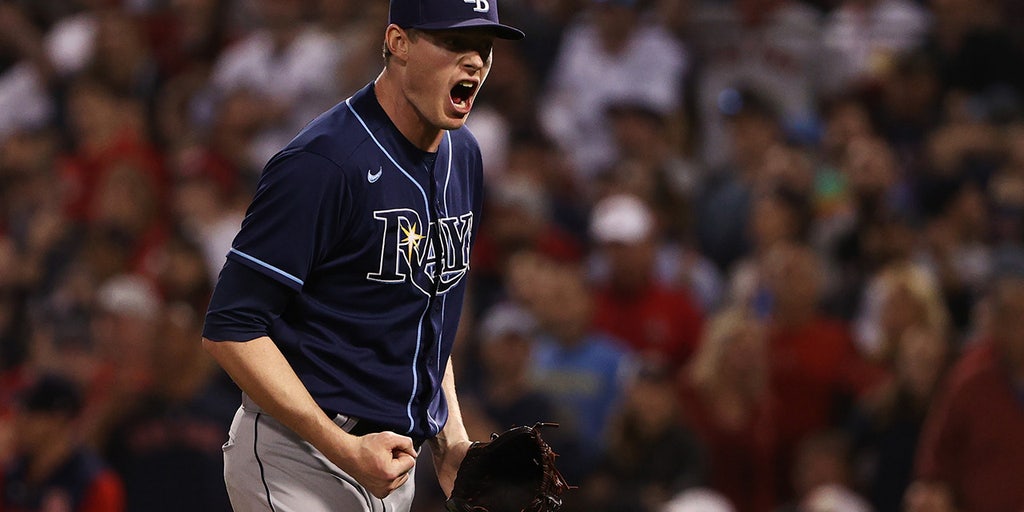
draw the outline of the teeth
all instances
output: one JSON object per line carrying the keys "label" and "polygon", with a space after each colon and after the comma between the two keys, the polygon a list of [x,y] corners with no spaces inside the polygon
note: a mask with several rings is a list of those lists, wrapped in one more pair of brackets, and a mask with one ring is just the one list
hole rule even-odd
{"label": "teeth", "polygon": [[466,80],[462,80],[464,81],[459,82],[459,85],[464,86],[462,87],[472,88],[474,85],[472,81]]}

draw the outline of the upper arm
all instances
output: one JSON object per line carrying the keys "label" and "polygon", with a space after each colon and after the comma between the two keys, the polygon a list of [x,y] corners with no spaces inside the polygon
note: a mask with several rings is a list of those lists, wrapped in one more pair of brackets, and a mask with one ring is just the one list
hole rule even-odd
{"label": "upper arm", "polygon": [[301,288],[316,262],[323,258],[341,227],[344,191],[342,171],[335,163],[320,155],[303,151],[279,154],[268,163],[260,179],[256,193],[227,257],[297,291]]}

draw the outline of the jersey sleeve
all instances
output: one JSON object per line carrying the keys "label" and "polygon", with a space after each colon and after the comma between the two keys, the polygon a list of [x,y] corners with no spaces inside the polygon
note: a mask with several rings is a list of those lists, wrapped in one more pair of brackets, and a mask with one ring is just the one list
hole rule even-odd
{"label": "jersey sleeve", "polygon": [[311,270],[326,252],[342,221],[342,172],[337,164],[320,155],[304,151],[278,154],[268,163],[260,179],[255,195],[227,257],[296,291],[300,290]]}

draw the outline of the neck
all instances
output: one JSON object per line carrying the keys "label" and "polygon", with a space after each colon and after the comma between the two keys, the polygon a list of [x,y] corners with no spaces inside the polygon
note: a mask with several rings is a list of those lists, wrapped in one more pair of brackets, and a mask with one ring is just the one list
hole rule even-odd
{"label": "neck", "polygon": [[437,151],[443,136],[442,130],[427,123],[419,113],[415,107],[402,92],[400,81],[396,70],[385,68],[375,81],[375,94],[380,105],[402,135],[419,149],[429,152]]}
{"label": "neck", "polygon": [[285,51],[297,37],[299,30],[291,26],[283,26],[271,29],[271,37],[274,47],[274,53]]}
{"label": "neck", "polygon": [[774,314],[774,318],[776,325],[789,328],[801,327],[811,322],[815,317],[816,313],[816,309],[812,307],[792,306],[794,307],[779,307]]}

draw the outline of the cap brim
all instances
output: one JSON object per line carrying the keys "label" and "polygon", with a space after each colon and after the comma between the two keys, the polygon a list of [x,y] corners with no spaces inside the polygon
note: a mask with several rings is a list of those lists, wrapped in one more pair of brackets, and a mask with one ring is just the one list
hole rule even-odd
{"label": "cap brim", "polygon": [[477,18],[473,19],[456,21],[443,21],[419,24],[409,27],[424,30],[478,29],[485,29],[494,34],[496,38],[511,40],[520,40],[525,37],[525,33],[520,30],[510,26],[496,23],[486,19]]}

